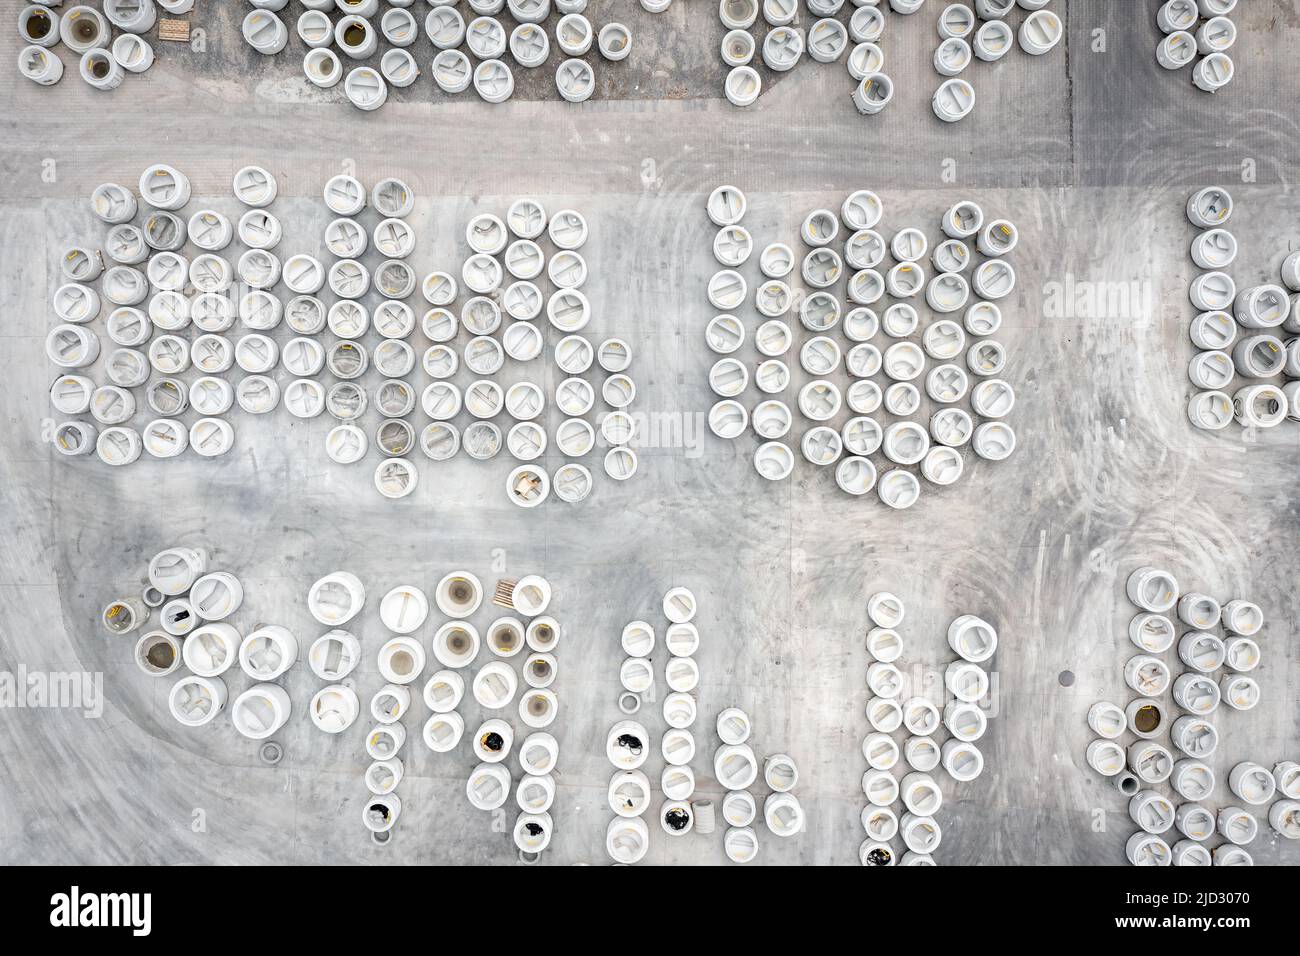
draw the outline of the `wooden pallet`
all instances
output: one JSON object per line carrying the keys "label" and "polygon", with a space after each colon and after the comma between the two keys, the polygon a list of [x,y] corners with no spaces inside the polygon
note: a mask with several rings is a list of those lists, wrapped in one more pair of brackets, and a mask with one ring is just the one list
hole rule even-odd
{"label": "wooden pallet", "polygon": [[158,22],[159,39],[163,40],[188,43],[190,38],[190,28],[189,21],[177,19],[163,18]]}

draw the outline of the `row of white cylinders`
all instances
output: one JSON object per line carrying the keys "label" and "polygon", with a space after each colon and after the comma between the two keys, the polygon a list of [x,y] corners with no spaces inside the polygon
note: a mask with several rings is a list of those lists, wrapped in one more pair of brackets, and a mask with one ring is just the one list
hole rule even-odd
{"label": "row of white cylinders", "polygon": [[[1300,333],[1300,307],[1290,293],[1300,291],[1300,255],[1290,254],[1282,265],[1282,284],[1268,283],[1238,291],[1232,278],[1223,270],[1235,260],[1239,244],[1225,226],[1233,211],[1232,197],[1225,188],[1210,185],[1192,194],[1187,201],[1187,217],[1203,231],[1192,240],[1191,257],[1203,271],[1193,282],[1188,293],[1194,306],[1200,310],[1189,328],[1192,341],[1200,350],[1189,366],[1189,378],[1200,391],[1189,401],[1188,414],[1194,426],[1214,431],[1234,420],[1247,427],[1272,427],[1297,413],[1300,385],[1300,339],[1281,339],[1280,332]],[[1290,380],[1284,387],[1268,382],[1249,382],[1228,394],[1236,375],[1249,380],[1265,379],[1284,373]]]}

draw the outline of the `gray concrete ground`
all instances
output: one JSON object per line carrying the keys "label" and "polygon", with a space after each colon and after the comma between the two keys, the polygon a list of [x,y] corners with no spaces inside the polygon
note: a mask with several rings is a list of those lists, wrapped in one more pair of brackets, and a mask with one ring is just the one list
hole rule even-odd
{"label": "gray concrete ground", "polygon": [[[167,680],[149,680],[132,665],[130,641],[108,638],[96,620],[105,601],[136,589],[149,555],[170,544],[202,545],[246,584],[238,625],[279,621],[308,641],[318,632],[303,603],[310,581],[336,567],[359,573],[374,597],[400,582],[431,586],[448,569],[469,568],[485,579],[542,572],[557,588],[561,763],[551,864],[604,860],[605,730],[614,721],[621,626],[640,617],[658,622],[661,593],[683,583],[701,598],[699,792],[721,796],[710,767],[713,715],[733,703],[752,713],[758,753],[788,752],[799,763],[808,831],[783,842],[760,830],[762,863],[856,863],[860,832],[866,596],[888,588],[908,601],[906,661],[931,678],[950,657],[943,634],[954,615],[979,612],[1000,627],[997,715],[982,743],[988,769],[976,783],[945,787],[943,864],[1120,864],[1130,825],[1120,795],[1084,767],[1087,707],[1098,698],[1125,700],[1121,667],[1130,654],[1123,577],[1140,562],[1168,565],[1186,585],[1258,601],[1267,615],[1259,708],[1221,716],[1220,780],[1235,761],[1300,758],[1295,644],[1295,425],[1245,440],[1238,428],[1202,435],[1185,420],[1190,227],[1181,208],[1191,188],[1219,180],[1237,197],[1238,282],[1265,280],[1294,245],[1300,79],[1291,68],[1300,19],[1284,2],[1242,5],[1235,82],[1213,98],[1155,66],[1153,4],[1070,2],[1068,44],[1039,62],[1018,53],[973,72],[981,102],[965,124],[944,128],[928,111],[933,10],[898,28],[896,103],[872,121],[854,113],[842,67],[800,66],[743,113],[722,101],[713,4],[680,2],[658,20],[631,9],[637,47],[597,99],[578,109],[553,100],[540,77],[500,108],[422,90],[369,115],[303,92],[292,47],[275,64],[257,62],[232,33],[231,3],[210,22],[209,53],[163,51],[154,70],[103,96],[69,76],[55,89],[36,89],[7,70],[0,81],[5,381],[0,449],[0,670],[102,672],[105,707],[99,720],[70,709],[15,709],[0,714],[0,859],[12,863],[345,862],[500,863],[514,861],[508,821],[470,809],[462,789],[473,760],[466,744],[442,757],[411,741],[398,839],[379,850],[361,830],[364,719],[335,739],[315,731],[304,713],[318,682],[301,663],[283,679],[295,702],[280,765],[267,768],[225,719],[195,732],[167,715]],[[170,161],[193,179],[195,200],[233,208],[228,183],[237,167],[258,162],[278,175],[287,248],[310,249],[324,221],[320,185],[350,162],[364,181],[400,174],[419,193],[417,271],[446,265],[466,215],[526,194],[588,214],[597,335],[617,334],[633,343],[639,410],[696,421],[707,409],[704,278],[712,271],[704,197],[724,180],[742,187],[793,245],[798,217],[861,186],[880,192],[895,224],[930,223],[955,198],[968,195],[1020,224],[1019,284],[1005,311],[1019,448],[1011,462],[973,466],[965,480],[900,514],[844,495],[807,465],[779,486],[761,481],[749,462],[755,442],[681,441],[641,449],[641,472],[621,486],[602,479],[587,503],[522,512],[503,499],[507,462],[420,464],[421,487],[404,501],[383,501],[369,485],[376,454],[350,470],[329,465],[320,445],[328,422],[235,415],[236,449],[220,460],[143,461],[121,470],[58,458],[47,443],[49,369],[42,350],[59,255],[67,243],[100,235],[85,200],[99,181],[134,182],[146,164]],[[722,863],[722,834],[671,840],[653,827],[650,863]],[[380,683],[372,658],[384,635],[372,600],[359,628],[368,655],[355,680],[364,702]],[[1297,849],[1265,831],[1250,848],[1258,863],[1296,863]],[[1103,301],[1059,310],[1050,303],[1067,276]],[[1106,297],[1134,282],[1139,307]],[[250,682],[228,673],[232,696]]]}

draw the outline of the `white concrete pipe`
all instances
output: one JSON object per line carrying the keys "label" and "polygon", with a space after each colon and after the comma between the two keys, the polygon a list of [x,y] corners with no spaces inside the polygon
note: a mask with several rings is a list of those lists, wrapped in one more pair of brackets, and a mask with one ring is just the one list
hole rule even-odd
{"label": "white concrete pipe", "polygon": [[787,753],[776,753],[763,762],[763,780],[770,787],[778,793],[784,793],[792,790],[800,777],[800,773]]}
{"label": "white concrete pipe", "polygon": [[673,657],[691,657],[698,650],[700,643],[699,631],[694,624],[687,622],[671,624],[665,632],[665,646]]}
{"label": "white concrete pipe", "polygon": [[455,710],[463,698],[465,691],[464,677],[452,670],[441,670],[434,673],[426,684],[423,695],[427,706],[436,713],[448,713]]}
{"label": "white concrete pipe", "polygon": [[143,449],[143,442],[140,434],[133,429],[119,426],[103,429],[96,440],[96,452],[103,462],[112,466],[120,466],[130,464],[138,459]]}
{"label": "white concrete pipe", "polygon": [[928,773],[912,772],[903,777],[900,786],[900,796],[909,814],[919,817],[933,817],[943,805],[943,794],[938,784]]}
{"label": "white concrete pipe", "polygon": [[727,790],[744,790],[752,784],[758,775],[758,761],[751,747],[746,744],[724,745],[715,750],[714,759],[714,772],[719,783]]}
{"label": "white concrete pipe", "polygon": [[553,805],[555,794],[555,779],[549,774],[540,776],[534,775],[525,775],[519,782],[515,790],[516,803],[522,811],[529,813],[545,813]]}
{"label": "white concrete pipe", "polygon": [[1270,384],[1258,384],[1239,389],[1232,396],[1233,411],[1236,421],[1243,426],[1262,428],[1273,427],[1281,423],[1287,416],[1289,407],[1286,395],[1280,388]]}
{"label": "white concrete pipe", "polygon": [[1173,693],[1175,701],[1180,707],[1192,714],[1200,716],[1207,716],[1217,710],[1221,698],[1218,686],[1208,674],[1184,673],[1174,682]]}
{"label": "white concrete pipe", "polygon": [[961,702],[972,703],[982,700],[988,693],[990,685],[988,675],[980,666],[964,661],[953,661],[946,668],[944,674],[945,687]]}
{"label": "white concrete pipe", "polygon": [[1199,60],[1193,68],[1193,84],[1205,92],[1213,93],[1224,87],[1232,80],[1235,70],[1233,61],[1226,53],[1213,52]]}
{"label": "white concrete pipe", "polygon": [[[746,713],[737,707],[729,707],[719,713],[716,723],[717,734],[725,745],[740,745],[745,743],[752,731],[752,724]],[[1297,772],[1297,780],[1300,784],[1300,772]]]}
{"label": "white concrete pipe", "polygon": [[1126,844],[1126,855],[1132,865],[1139,866],[1168,866],[1172,864],[1172,853],[1168,844],[1159,836],[1142,831],[1138,831],[1130,837]]}
{"label": "white concrete pipe", "polygon": [[941,722],[942,718],[937,707],[930,701],[923,697],[916,696],[909,699],[903,703],[903,723],[909,733],[916,736],[927,736],[937,730]]}
{"label": "white concrete pipe", "polygon": [[153,631],[142,635],[136,643],[134,651],[134,659],[137,665],[146,675],[154,677],[165,676],[173,672],[180,666],[182,658],[181,644],[173,636],[161,631]]}
{"label": "white concrete pipe", "polygon": [[143,73],[151,67],[154,61],[154,50],[141,36],[126,32],[116,38],[112,47],[112,54],[115,61],[125,70],[132,73]]}
{"label": "white concrete pipe", "polygon": [[1128,728],[1128,719],[1122,709],[1108,701],[1098,701],[1088,709],[1088,726],[1098,735],[1108,740],[1113,740],[1121,737]]}
{"label": "white concrete pipe", "polygon": [[1230,193],[1224,187],[1210,186],[1200,189],[1190,197],[1187,204],[1187,216],[1193,224],[1203,229],[1208,229],[1221,226],[1228,221],[1234,208]]}
{"label": "white concrete pipe", "polygon": [[1204,430],[1221,430],[1234,420],[1234,412],[1231,398],[1223,391],[1202,391],[1196,393],[1188,403],[1188,416],[1194,426]]}
{"label": "white concrete pipe", "polygon": [[894,663],[901,657],[903,650],[903,642],[901,636],[895,630],[877,627],[872,629],[868,634],[866,643],[868,652],[877,661],[884,663]]}
{"label": "white concrete pipe", "polygon": [[1164,661],[1149,655],[1136,655],[1126,663],[1124,674],[1126,683],[1136,692],[1146,697],[1156,697],[1161,695],[1168,689],[1171,679],[1169,667]]}
{"label": "white concrete pipe", "polygon": [[[368,767],[364,775],[364,779],[368,790],[375,796],[383,796],[392,793],[400,782],[404,774],[404,764],[399,758],[393,758],[385,761],[375,761]],[[330,689],[326,687],[316,698]],[[317,718],[313,711],[313,721]]]}
{"label": "white concrete pipe", "polygon": [[899,785],[897,779],[891,772],[882,770],[868,770],[862,777],[862,789],[870,804],[881,807],[886,807],[895,802],[899,795]]}
{"label": "white concrete pipe", "polygon": [[476,732],[473,741],[473,747],[476,757],[485,764],[500,763],[508,756],[514,741],[514,730],[506,721],[494,718],[483,722]]}
{"label": "white concrete pipe", "polygon": [[1176,579],[1168,572],[1149,566],[1143,566],[1132,572],[1127,579],[1126,588],[1129,599],[1140,608],[1151,613],[1162,614],[1173,608],[1178,600],[1178,587]]}
{"label": "white concrete pipe", "polygon": [[18,19],[20,36],[23,43],[41,48],[52,47],[60,42],[60,15],[48,4],[29,4],[20,11]]}
{"label": "white concrete pipe", "polygon": [[309,590],[307,601],[309,611],[318,622],[326,626],[337,627],[347,623],[360,611],[365,601],[365,590],[357,576],[346,571],[336,571],[318,579]]}
{"label": "white concrete pipe", "polygon": [[337,85],[343,79],[343,69],[339,56],[331,49],[322,47],[308,50],[303,59],[303,71],[309,81],[319,88],[328,89]]}
{"label": "white concrete pipe", "polygon": [[175,547],[160,552],[151,559],[148,568],[148,576],[150,583],[164,595],[173,596],[182,594],[189,590],[197,579],[207,570],[208,555],[205,550],[183,547]]}
{"label": "white concrete pipe", "polygon": [[1161,39],[1157,46],[1156,56],[1158,64],[1167,70],[1180,69],[1193,61],[1197,53],[1197,40],[1190,32],[1179,30],[1171,33]]}
{"label": "white concrete pipe", "polygon": [[996,62],[1008,53],[1015,45],[1015,33],[1008,24],[1000,20],[989,20],[981,24],[971,40],[971,45],[975,56],[986,62]]}
{"label": "white concrete pipe", "polygon": [[874,697],[866,704],[866,714],[871,725],[875,730],[887,733],[891,733],[902,726],[903,716],[902,708],[896,700],[889,698]]}
{"label": "white concrete pipe", "polygon": [[1190,801],[1204,800],[1212,794],[1215,786],[1215,774],[1207,764],[1193,759],[1181,759],[1175,764],[1170,781],[1175,791],[1181,796]]}
{"label": "white concrete pipe", "polygon": [[1157,25],[1163,32],[1167,34],[1177,31],[1183,31],[1195,28],[1199,18],[1196,0],[1165,0],[1157,12]]}
{"label": "white concrete pipe", "polygon": [[142,34],[148,32],[155,24],[157,17],[157,10],[152,0],[104,0],[103,11],[109,21],[127,34]]}
{"label": "white concrete pipe", "polygon": [[1236,796],[1250,805],[1259,806],[1269,802],[1275,797],[1276,785],[1273,775],[1260,764],[1247,761],[1235,765],[1229,773],[1229,787]]}
{"label": "white concrete pipe", "polygon": [[426,661],[426,655],[422,644],[416,639],[406,636],[390,638],[381,648],[378,655],[378,665],[381,676],[387,681],[394,684],[405,685],[417,679],[424,668]]}
{"label": "white concrete pipe", "polygon": [[[1215,831],[1215,817],[1208,809],[1195,803],[1184,803],[1179,806],[1174,816],[1174,822],[1178,832],[1190,840],[1201,842],[1209,839]],[[1142,796],[1154,793],[1147,790]],[[1143,826],[1149,832],[1161,832],[1152,830]]]}
{"label": "white concrete pipe", "polygon": [[1187,666],[1204,673],[1209,673],[1221,667],[1226,657],[1226,648],[1223,641],[1217,635],[1205,632],[1193,631],[1185,633],[1180,639],[1178,649],[1179,657]]}
{"label": "white concrete pipe", "polygon": [[1174,763],[1171,752],[1162,745],[1150,740],[1139,740],[1128,747],[1128,763],[1131,770],[1146,784],[1158,784],[1168,779],[1172,773]]}
{"label": "white concrete pipe", "polygon": [[555,737],[549,733],[535,732],[525,738],[519,748],[520,765],[527,774],[540,776],[552,773],[556,769],[558,762],[559,744]]}
{"label": "white concrete pipe", "polygon": [[168,707],[173,717],[185,726],[196,727],[209,723],[223,710],[227,700],[227,689],[224,681],[217,677],[208,678],[195,675],[185,675],[175,683],[168,694]]}
{"label": "white concrete pipe", "polygon": [[1112,740],[1097,739],[1091,742],[1086,751],[1086,759],[1090,767],[1098,773],[1107,778],[1113,778],[1122,773],[1126,768],[1126,755],[1124,749]]}
{"label": "white concrete pipe", "polygon": [[91,49],[108,47],[111,37],[111,29],[108,21],[100,11],[87,5],[78,5],[69,9],[58,22],[59,36],[63,43],[73,52],[79,56]]}
{"label": "white concrete pipe", "polygon": [[1239,599],[1228,602],[1222,609],[1222,620],[1225,628],[1231,633],[1249,637],[1258,633],[1262,627],[1264,621],[1262,611],[1258,605]]}
{"label": "white concrete pipe", "polygon": [[150,615],[150,609],[139,599],[133,597],[120,599],[110,602],[101,613],[101,622],[109,633],[117,635],[129,633],[147,621]]}
{"label": "white concrete pipe", "polygon": [[512,787],[512,780],[509,770],[501,764],[484,762],[479,764],[469,775],[466,786],[467,797],[474,807],[481,810],[494,810],[502,806],[509,797]]}
{"label": "white concrete pipe", "polygon": [[1175,721],[1171,730],[1171,739],[1175,747],[1192,759],[1208,759],[1217,748],[1218,734],[1214,726],[1202,717],[1189,714],[1179,718]]}
{"label": "white concrete pipe", "polygon": [[246,737],[256,740],[266,739],[278,731],[288,720],[291,709],[290,699],[285,689],[276,684],[260,683],[245,691],[236,698],[232,707],[232,722],[239,733]]}
{"label": "white concrete pipe", "polygon": [[401,685],[391,684],[386,684],[371,698],[370,709],[372,718],[381,724],[391,724],[400,719],[411,706],[411,694],[409,688]]}
{"label": "white concrete pipe", "polygon": [[953,651],[965,660],[974,663],[983,663],[992,657],[997,647],[997,631],[991,624],[974,615],[964,615],[955,619],[948,628],[948,642]]}
{"label": "white concrete pipe", "polygon": [[1136,736],[1145,739],[1153,738],[1162,734],[1167,723],[1166,711],[1163,702],[1151,697],[1141,697],[1129,702],[1125,709],[1125,714],[1128,727]]}
{"label": "white concrete pipe", "polygon": [[629,865],[642,861],[649,849],[649,830],[644,821],[638,817],[625,818],[617,816],[607,827],[605,844],[607,853],[618,864]]}
{"label": "white concrete pipe", "polygon": [[355,67],[347,73],[343,81],[345,95],[356,108],[367,112],[375,110],[382,106],[387,98],[387,85],[382,75],[371,67]]}
{"label": "white concrete pipe", "polygon": [[900,835],[911,852],[928,855],[939,847],[942,837],[942,829],[932,816],[918,815],[910,812],[904,814],[900,823]]}
{"label": "white concrete pipe", "polygon": [[450,617],[457,618],[466,618],[475,612],[482,602],[483,592],[482,586],[478,578],[468,571],[454,571],[442,577],[435,589],[435,600],[440,611]]}
{"label": "white concrete pipe", "polygon": [[[314,725],[323,732],[331,734],[341,733],[354,723],[360,711],[360,704],[354,689],[340,684],[334,684],[322,688],[313,696],[309,706],[309,714]],[[371,774],[367,772],[367,782],[373,792],[378,793],[389,792],[392,788],[385,790],[376,790],[371,780]],[[400,761],[397,761],[397,779],[400,779]],[[393,780],[391,785],[395,786],[397,780]]]}
{"label": "white concrete pipe", "polygon": [[1196,592],[1192,592],[1182,595],[1177,604],[1177,612],[1179,619],[1196,630],[1203,631],[1218,625],[1221,618],[1221,607],[1219,602],[1211,596]]}
{"label": "white concrete pipe", "polygon": [[942,765],[947,773],[957,782],[965,782],[975,779],[982,773],[984,761],[981,751],[972,743],[951,739],[942,746]]}
{"label": "white concrete pipe", "polygon": [[1273,773],[1278,792],[1283,796],[1289,799],[1300,799],[1300,764],[1294,761],[1281,761],[1273,767]]}
{"label": "white concrete pipe", "polygon": [[957,700],[948,702],[945,706],[943,716],[944,725],[953,737],[963,742],[972,742],[981,738],[987,730],[987,715],[976,703]]}
{"label": "white concrete pipe", "polygon": [[975,90],[969,82],[956,76],[944,81],[936,90],[931,102],[933,112],[942,122],[953,123],[962,120],[975,108]]}
{"label": "white concrete pipe", "polygon": [[1232,670],[1243,673],[1253,670],[1259,663],[1261,659],[1261,653],[1258,644],[1250,638],[1238,636],[1231,636],[1225,642],[1225,665]]}
{"label": "white concrete pipe", "polygon": [[1063,22],[1054,12],[1040,9],[1030,13],[1022,23],[1017,35],[1020,47],[1026,53],[1037,56],[1050,52],[1061,40],[1064,34]]}
{"label": "white concrete pipe", "polygon": [[1159,654],[1169,649],[1173,644],[1176,634],[1173,622],[1162,614],[1147,613],[1137,614],[1129,624],[1128,632],[1131,642],[1140,649],[1150,654]]}
{"label": "white concrete pipe", "polygon": [[97,433],[96,428],[89,423],[78,421],[67,421],[58,425],[55,431],[54,448],[61,454],[69,456],[88,455],[95,450]]}
{"label": "white concrete pipe", "polygon": [[860,820],[864,830],[869,840],[883,842],[892,839],[898,832],[899,822],[897,816],[892,809],[869,804],[862,809]]}
{"label": "white concrete pipe", "polygon": [[435,658],[446,667],[454,669],[464,667],[471,663],[477,655],[480,645],[480,639],[477,629],[466,622],[449,622],[440,627],[433,637],[432,647]]}
{"label": "white concrete pipe", "polygon": [[729,791],[723,798],[722,807],[723,818],[730,826],[739,828],[748,827],[756,817],[757,811],[757,805],[753,796],[746,791]]}
{"label": "white concrete pipe", "polygon": [[905,616],[905,606],[902,600],[890,592],[876,592],[869,597],[867,605],[867,613],[871,620],[880,628],[894,629],[900,626]]}
{"label": "white concrete pipe", "polygon": [[362,810],[363,825],[373,833],[384,833],[390,831],[395,825],[400,815],[401,809],[401,801],[394,792],[382,795],[371,795]]}
{"label": "white concrete pipe", "polygon": [[665,697],[663,705],[663,716],[669,727],[680,729],[688,728],[693,726],[698,716],[698,705],[694,697],[687,693],[672,693]]}
{"label": "white concrete pipe", "polygon": [[217,621],[225,619],[238,610],[242,603],[244,594],[242,586],[236,577],[228,572],[210,572],[195,580],[191,588],[189,597],[197,616],[205,621]]}
{"label": "white concrete pipe", "polygon": [[254,9],[245,16],[241,26],[242,35],[250,47],[264,55],[274,55],[282,51],[287,44],[289,37],[288,27],[275,13],[268,10]]}
{"label": "white concrete pipe", "polygon": [[464,732],[464,722],[460,714],[454,711],[435,712],[424,725],[422,735],[427,746],[433,751],[439,753],[449,752],[457,746]]}
{"label": "white concrete pipe", "polygon": [[640,767],[648,757],[650,737],[644,726],[636,721],[624,720],[613,725],[607,735],[605,747],[606,755],[615,768],[621,770],[634,770]]}
{"label": "white concrete pipe", "polygon": [[694,815],[690,804],[684,801],[676,800],[670,800],[661,806],[659,813],[660,822],[663,829],[669,836],[682,836],[692,831],[694,824]]}
{"label": "white concrete pipe", "polygon": [[612,777],[607,792],[607,801],[611,809],[619,816],[625,818],[633,818],[644,814],[649,805],[651,797],[650,783],[645,774],[636,770],[617,773]]}
{"label": "white concrete pipe", "polygon": [[532,854],[541,853],[549,846],[553,830],[552,820],[548,812],[540,813],[521,813],[517,818],[512,833],[514,843],[522,853]]}
{"label": "white concrete pipe", "polygon": [[889,76],[882,72],[866,74],[855,87],[852,97],[855,106],[862,115],[872,115],[878,113],[886,107],[892,99],[894,92],[894,85]]}
{"label": "white concrete pipe", "polygon": [[865,737],[862,744],[862,752],[870,767],[876,770],[890,770],[898,763],[900,756],[900,750],[897,743],[888,735],[876,732]]}
{"label": "white concrete pipe", "polygon": [[422,626],[427,618],[429,606],[427,597],[419,588],[409,585],[400,585],[386,594],[380,603],[380,617],[386,628],[399,635],[410,634]]}
{"label": "white concrete pipe", "polygon": [[521,721],[531,728],[539,729],[549,726],[555,719],[558,714],[558,698],[552,690],[543,688],[528,688],[520,696],[518,710]]}
{"label": "white concrete pipe", "polygon": [[859,849],[859,861],[862,866],[897,866],[895,851],[886,843],[869,839],[862,843]]}
{"label": "white concrete pipe", "polygon": [[360,643],[356,637],[348,632],[340,629],[333,629],[314,641],[308,651],[308,663],[313,673],[321,679],[330,682],[340,681],[353,671],[359,662],[361,653]]}
{"label": "white concrete pipe", "polygon": [[1258,822],[1252,814],[1240,807],[1228,806],[1219,810],[1217,820],[1217,827],[1220,835],[1232,843],[1240,846],[1252,842],[1258,833]]}
{"label": "white concrete pipe", "polygon": [[805,823],[804,811],[799,801],[791,792],[776,792],[768,796],[764,803],[764,820],[770,832],[775,836],[783,838],[792,837],[803,830]]}
{"label": "white concrete pipe", "polygon": [[298,651],[298,641],[287,628],[279,625],[264,625],[247,634],[241,643],[238,656],[241,668],[248,676],[257,681],[266,682],[276,679],[287,671],[296,662]]}
{"label": "white concrete pipe", "polygon": [[1300,801],[1285,799],[1273,803],[1268,812],[1268,819],[1273,830],[1283,837],[1293,840],[1300,839]]}
{"label": "white concrete pipe", "polygon": [[529,648],[536,652],[545,654],[554,651],[559,642],[562,630],[555,618],[548,616],[535,616],[527,625],[525,638]]}

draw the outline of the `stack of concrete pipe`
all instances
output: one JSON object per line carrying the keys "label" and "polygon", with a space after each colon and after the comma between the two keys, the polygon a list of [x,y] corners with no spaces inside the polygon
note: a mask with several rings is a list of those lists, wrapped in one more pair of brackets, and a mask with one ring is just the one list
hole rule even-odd
{"label": "stack of concrete pipe", "polygon": [[1187,408],[1192,425],[1204,430],[1221,430],[1233,422],[1250,429],[1270,429],[1297,415],[1292,400],[1300,389],[1300,297],[1300,255],[1288,255],[1282,266],[1280,280],[1239,288],[1227,269],[1235,262],[1239,243],[1227,227],[1234,208],[1231,195],[1224,187],[1212,186],[1199,189],[1189,197],[1186,208],[1189,221],[1201,230],[1191,241],[1191,258],[1201,270],[1188,289],[1191,302],[1199,311],[1190,328],[1190,336],[1198,351],[1189,363],[1189,378],[1196,389]]}
{"label": "stack of concrete pipe", "polygon": [[[710,429],[720,438],[738,441],[751,426],[760,441],[754,453],[755,468],[766,480],[783,480],[792,473],[797,456],[786,440],[796,416],[783,398],[796,379],[786,356],[795,344],[792,312],[809,335],[797,350],[799,368],[808,378],[797,388],[797,409],[809,425],[798,447],[807,463],[830,470],[839,489],[856,496],[873,491],[887,507],[910,508],[920,497],[920,477],[939,487],[955,484],[965,471],[967,444],[978,458],[999,462],[1014,453],[1017,435],[1006,419],[1015,405],[1015,390],[1003,377],[1008,350],[993,336],[1002,325],[1001,302],[1016,289],[1016,273],[1008,257],[1018,244],[1018,230],[1008,219],[988,219],[979,204],[965,199],[948,208],[940,223],[944,237],[932,248],[923,229],[899,228],[888,242],[877,228],[885,211],[881,200],[872,190],[857,190],[841,202],[839,212],[817,208],[803,217],[799,238],[805,252],[800,263],[790,243],[774,242],[760,248],[743,222],[749,203],[742,190],[728,184],[711,192],[706,211],[717,229],[712,249],[721,268],[707,282],[706,296],[718,313],[705,328],[705,343],[719,357],[709,371],[709,385],[719,400],[709,412]],[[740,353],[751,335],[758,358],[753,374]],[[759,323],[751,334],[743,313],[751,298]],[[764,395],[751,409],[741,402],[751,384]],[[912,420],[925,402],[931,410],[928,429]],[[879,422],[874,414],[881,409],[897,420]],[[803,289],[790,285],[797,264]],[[893,342],[873,343],[880,331]],[[882,454],[881,473],[870,456]],[[841,385],[841,364],[849,380]],[[931,317],[922,325],[923,308]]]}
{"label": "stack of concrete pipe", "polygon": [[[1131,572],[1125,585],[1128,598],[1140,611],[1128,624],[1128,637],[1137,650],[1124,667],[1124,680],[1135,696],[1124,706],[1104,700],[1093,704],[1086,719],[1097,737],[1087,747],[1086,761],[1093,770],[1113,783],[1129,801],[1128,812],[1139,828],[1126,844],[1126,855],[1133,865],[1203,865],[1250,862],[1249,845],[1259,828],[1249,808],[1277,801],[1269,814],[1275,828],[1283,837],[1300,837],[1295,793],[1300,793],[1300,775],[1283,762],[1272,772],[1249,760],[1234,764],[1227,785],[1238,803],[1214,806],[1218,783],[1211,762],[1220,745],[1220,732],[1213,715],[1253,709],[1260,699],[1260,685],[1251,673],[1261,664],[1260,638],[1265,619],[1259,606],[1239,598],[1224,603],[1202,591],[1181,592],[1172,572],[1146,565]],[[1228,841],[1214,850],[1207,844],[1218,837]]]}

